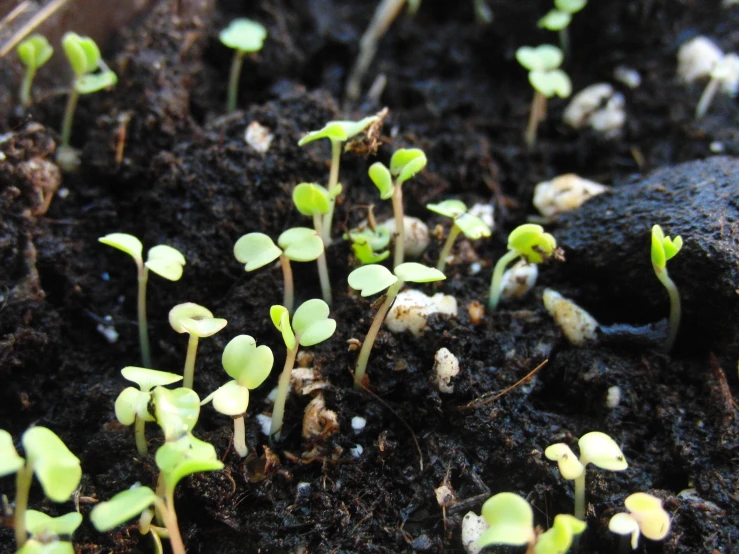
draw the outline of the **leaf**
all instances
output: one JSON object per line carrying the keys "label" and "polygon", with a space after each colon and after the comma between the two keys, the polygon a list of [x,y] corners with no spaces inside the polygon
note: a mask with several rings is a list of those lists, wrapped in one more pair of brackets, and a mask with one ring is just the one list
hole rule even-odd
{"label": "leaf", "polygon": [[635,518],[626,513],[617,513],[609,520],[609,530],[617,534],[624,535],[631,535],[631,541],[632,549],[636,550],[638,544],[640,533],[639,524]]}
{"label": "leaf", "polygon": [[328,339],[335,332],[336,324],[335,320],[327,318],[330,312],[329,306],[322,299],[312,299],[303,303],[294,313],[292,325],[301,346],[311,346]]}
{"label": "leaf", "polygon": [[71,496],[78,486],[82,475],[80,460],[70,451],[59,437],[48,428],[37,426],[29,429],[23,434],[22,441],[29,463],[40,482],[46,496],[55,502],[66,502]]}
{"label": "leaf", "polygon": [[27,530],[33,538],[40,538],[44,536],[58,536],[62,535],[71,536],[76,530],[82,522],[82,515],[77,512],[71,512],[58,517],[52,517],[42,512],[34,510],[27,510],[25,517]]}
{"label": "leaf", "polygon": [[329,212],[331,205],[327,189],[321,185],[314,183],[302,183],[297,185],[293,192],[293,202],[300,213],[304,215],[311,216],[318,214],[325,214]]}
{"label": "leaf", "polygon": [[206,404],[212,400],[215,409],[220,413],[229,416],[241,416],[247,411],[249,400],[249,390],[234,380],[227,383],[219,388],[204,399],[201,404]]}
{"label": "leaf", "polygon": [[116,399],[114,406],[116,417],[122,425],[128,426],[134,423],[137,416],[146,421],[154,421],[154,417],[148,412],[148,405],[151,398],[151,394],[147,392],[143,392],[133,387],[126,387],[119,395]]}
{"label": "leaf", "polygon": [[75,82],[75,88],[78,93],[84,95],[94,93],[117,84],[118,80],[117,75],[112,71],[108,70],[99,73],[82,75],[77,78]]}
{"label": "leaf", "polygon": [[156,387],[152,393],[155,409],[155,419],[164,432],[166,442],[176,440],[190,432],[197,422],[200,410],[200,399],[195,391],[185,388],[171,390],[161,387]]}
{"label": "leaf", "polygon": [[296,344],[295,336],[292,328],[290,325],[289,311],[284,306],[278,305],[273,305],[270,310],[270,316],[274,325],[281,333],[286,346],[289,351],[295,348]]}
{"label": "leaf", "polygon": [[112,233],[98,239],[99,242],[116,248],[128,254],[135,259],[138,263],[142,262],[142,256],[143,246],[139,239],[132,235],[124,233]]}
{"label": "leaf", "polygon": [[621,471],[627,469],[628,464],[621,450],[615,441],[611,437],[604,433],[600,432],[588,432],[579,439],[578,444],[580,452],[580,461],[585,467],[589,462],[601,468],[613,471]]}
{"label": "leaf", "polygon": [[227,320],[219,318],[214,318],[211,312],[202,306],[192,303],[184,303],[176,306],[169,311],[169,322],[173,329],[179,333],[188,333],[203,338],[211,336],[224,328],[227,324]]}
{"label": "leaf", "polygon": [[182,380],[183,376],[172,373],[134,366],[127,366],[121,370],[121,374],[125,379],[138,384],[142,391],[147,392],[157,386],[165,386]]}
{"label": "leaf", "polygon": [[587,0],[554,0],[554,4],[557,9],[567,13],[572,14],[576,13],[583,9],[587,4]]}
{"label": "leaf", "polygon": [[183,267],[187,264],[184,255],[178,250],[167,245],[157,245],[149,250],[145,265],[148,269],[169,280],[176,281],[180,279],[183,273]]}
{"label": "leaf", "polygon": [[551,31],[559,31],[565,29],[570,25],[572,18],[571,14],[565,11],[561,11],[557,9],[552,9],[536,23],[539,28],[545,28]]}
{"label": "leaf", "polygon": [[23,64],[34,71],[40,68],[49,60],[53,53],[54,49],[43,35],[37,34],[33,34],[25,40],[21,42],[17,49],[17,52]]}
{"label": "leaf", "polygon": [[454,220],[454,225],[459,228],[466,237],[471,240],[476,240],[485,237],[491,237],[491,230],[482,219],[474,215],[467,213],[462,214]]}
{"label": "leaf", "polygon": [[571,93],[572,88],[570,79],[562,70],[550,70],[546,71],[534,70],[529,73],[529,81],[533,88],[548,98],[550,98],[556,95],[563,98],[568,97]]}
{"label": "leaf", "polygon": [[418,263],[412,262],[407,262],[397,266],[394,271],[395,275],[404,282],[413,282],[422,283],[438,281],[446,279],[445,275],[437,269],[428,267]]}
{"label": "leaf", "polygon": [[383,291],[398,281],[398,277],[392,274],[388,269],[383,266],[375,264],[371,264],[356,269],[349,274],[348,279],[349,286],[355,290],[360,291],[361,296],[365,297],[373,295]]}
{"label": "leaf", "polygon": [[143,486],[139,486],[119,493],[114,496],[109,500],[101,503],[94,507],[90,514],[90,519],[95,528],[100,532],[106,532],[123,523],[139,515],[156,501],[156,495],[152,489]]}
{"label": "leaf", "polygon": [[586,523],[568,514],[560,514],[555,516],[552,527],[537,538],[536,546],[534,550],[535,554],[562,554],[568,551],[572,545],[574,535],[579,535],[586,529]]}
{"label": "leaf", "polygon": [[375,162],[369,168],[368,173],[370,178],[378,189],[380,191],[381,197],[384,200],[390,199],[393,195],[395,189],[389,169],[385,165],[380,162]]}
{"label": "leaf", "polygon": [[245,263],[245,270],[249,272],[262,267],[276,260],[283,253],[266,234],[254,232],[243,236],[234,244],[234,255],[238,262]]}
{"label": "leaf", "polygon": [[663,270],[666,266],[666,258],[663,241],[664,241],[664,233],[659,225],[655,225],[652,227],[651,240],[651,260],[656,272],[657,269]]}
{"label": "leaf", "polygon": [[66,32],[62,38],[62,46],[75,74],[81,76],[89,72],[94,71],[94,68],[89,68],[87,55],[81,44],[81,37],[75,33],[71,32]]}
{"label": "leaf", "polygon": [[353,236],[350,232],[350,236],[352,241],[352,248],[355,256],[363,265],[380,263],[389,257],[391,251],[387,250],[382,252],[376,253],[373,248],[368,239],[362,236]]}
{"label": "leaf", "polygon": [[264,41],[267,35],[267,31],[265,27],[258,22],[245,18],[238,18],[231,21],[229,25],[219,33],[219,39],[225,46],[245,53],[258,51],[262,49]]}
{"label": "leaf", "polygon": [[467,212],[467,207],[462,201],[454,199],[448,199],[450,200],[445,200],[439,203],[431,203],[426,205],[426,208],[433,212],[453,219],[458,217]]}
{"label": "leaf", "polygon": [[508,249],[516,251],[530,263],[541,263],[553,255],[556,245],[556,241],[552,235],[544,231],[542,226],[534,224],[523,224],[513,230],[509,236],[508,243]]}
{"label": "leaf", "polygon": [[395,152],[391,158],[390,169],[391,174],[396,176],[396,186],[400,185],[407,180],[411,178],[425,167],[427,163],[427,159],[424,152],[420,149],[415,148],[411,149],[400,149]]}
{"label": "leaf", "polygon": [[555,46],[546,44],[540,45],[534,48],[527,46],[520,47],[516,52],[516,59],[522,66],[530,71],[543,71],[555,69],[560,66],[563,60],[563,54],[561,50]]}
{"label": "leaf", "polygon": [[278,238],[278,243],[283,250],[288,259],[301,262],[307,262],[316,260],[324,251],[324,246],[323,242],[314,229],[303,227],[297,227],[286,230]]}
{"label": "leaf", "polygon": [[310,132],[299,141],[297,145],[302,146],[310,142],[324,138],[334,141],[345,141],[362,132],[373,123],[380,118],[377,116],[368,116],[357,122],[351,121],[332,121],[328,123],[321,129]]}
{"label": "leaf", "polygon": [[477,546],[482,547],[494,544],[515,545],[524,545],[534,541],[535,537],[533,522],[533,512],[528,502],[516,494],[505,492],[495,495],[487,500],[482,506],[482,515],[490,528],[482,534],[477,542]]}
{"label": "leaf", "polygon": [[544,452],[546,457],[550,460],[558,462],[558,467],[561,474],[566,480],[573,480],[581,476],[585,469],[577,457],[567,445],[563,443],[558,443],[548,446]]}
{"label": "leaf", "polygon": [[218,460],[214,447],[208,443],[198,439],[190,433],[176,441],[167,442],[158,449],[155,456],[155,461],[163,474],[165,489],[173,490],[181,479],[193,473],[205,471],[221,470],[224,465]]}
{"label": "leaf", "polygon": [[12,435],[6,431],[0,429],[0,477],[2,477],[16,473],[25,464],[25,460],[17,453],[13,443]]}
{"label": "leaf", "polygon": [[240,385],[253,389],[258,387],[268,376],[274,364],[274,357],[270,348],[266,345],[256,346],[256,341],[249,335],[239,335],[233,339],[226,345],[222,357],[222,364],[227,374],[238,381]]}
{"label": "leaf", "polygon": [[49,543],[34,539],[28,539],[23,547],[16,552],[16,554],[75,554],[74,546],[70,541],[54,541]]}

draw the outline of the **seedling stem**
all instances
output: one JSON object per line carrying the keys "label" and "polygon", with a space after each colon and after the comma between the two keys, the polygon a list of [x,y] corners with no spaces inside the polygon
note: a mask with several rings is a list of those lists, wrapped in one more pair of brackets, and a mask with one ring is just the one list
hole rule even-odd
{"label": "seedling stem", "polygon": [[16,478],[16,495],[15,500],[14,523],[16,542],[18,551],[24,545],[27,539],[26,520],[26,515],[28,504],[29,494],[33,476],[33,470],[27,463],[17,471]]}
{"label": "seedling stem", "polygon": [[299,346],[299,342],[296,341],[295,348],[287,350],[286,358],[282,373],[280,375],[278,382],[278,391],[276,397],[272,415],[270,431],[270,438],[279,439],[283,420],[286,401],[290,388],[290,381],[292,369],[293,369]]}
{"label": "seedling stem", "polygon": [[79,96],[76,86],[77,79],[76,77],[68,96],[67,102],[63,118],[61,134],[61,147],[68,147],[70,143],[73,120]]}
{"label": "seedling stem", "polygon": [[329,245],[331,242],[330,232],[331,233],[333,215],[335,206],[335,195],[331,195],[338,183],[339,175],[340,161],[343,141],[331,139],[331,145],[332,157],[328,184],[327,189],[331,199],[328,213],[323,216],[323,220],[322,231],[320,235],[325,245]]}
{"label": "seedling stem", "polygon": [[519,257],[519,253],[514,250],[510,250],[497,262],[494,271],[490,289],[489,304],[492,310],[493,309],[497,308],[502,292],[502,279],[507,266]]}
{"label": "seedling stem", "polygon": [[530,149],[536,142],[538,126],[546,119],[547,103],[547,97],[536,89],[532,102],[525,138],[525,142]]}
{"label": "seedling stem", "polygon": [[227,105],[227,112],[231,113],[236,110],[238,91],[238,86],[243,62],[246,52],[238,50],[236,50],[232,59],[232,63],[230,68],[229,79]]}
{"label": "seedling stem", "polygon": [[404,259],[404,241],[405,229],[402,188],[399,184],[395,186],[392,199],[393,210],[396,226],[396,236],[394,248],[394,260],[393,267],[396,267],[403,263]]}
{"label": "seedling stem", "polygon": [[186,358],[183,375],[183,387],[191,389],[193,388],[195,364],[199,337],[190,333],[189,337]]}

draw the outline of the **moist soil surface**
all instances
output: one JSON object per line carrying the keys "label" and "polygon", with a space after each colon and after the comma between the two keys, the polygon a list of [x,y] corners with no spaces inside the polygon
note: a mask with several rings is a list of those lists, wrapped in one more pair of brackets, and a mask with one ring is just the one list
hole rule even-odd
{"label": "moist soil surface", "polygon": [[[29,506],[57,515],[78,508],[86,517],[94,505],[137,483],[154,486],[158,472],[154,460],[137,454],[132,431],[116,422],[112,405],[125,385],[120,368],[140,364],[136,325],[135,266],[126,255],[96,242],[111,231],[135,234],[147,248],[164,242],[181,250],[188,260],[182,280],[174,283],[152,276],[149,283],[149,325],[155,369],[180,372],[188,340],[171,329],[166,314],[175,303],[198,302],[229,321],[226,329],[200,343],[194,389],[203,397],[228,380],[219,360],[223,347],[237,334],[249,334],[275,351],[275,369],[267,384],[252,392],[246,421],[249,456],[244,460],[232,450],[232,421],[204,405],[195,434],[214,445],[226,469],[187,477],[177,488],[176,506],[187,549],[190,553],[297,552],[462,552],[460,521],[492,494],[508,490],[527,497],[543,530],[557,513],[573,513],[572,486],[542,454],[549,443],[566,442],[574,449],[582,433],[606,431],[621,445],[630,467],[621,473],[588,468],[588,527],[577,552],[617,553],[620,540],[606,528],[627,495],[640,490],[661,497],[674,522],[664,542],[641,541],[641,552],[733,552],[739,543],[738,457],[736,352],[682,344],[672,356],[640,343],[595,341],[579,348],[569,344],[541,304],[543,286],[560,289],[611,324],[610,309],[629,323],[657,322],[668,315],[667,296],[651,273],[643,276],[656,301],[632,305],[629,314],[594,283],[586,290],[599,296],[591,304],[576,280],[543,265],[536,290],[478,318],[475,303],[485,304],[492,265],[505,251],[507,234],[534,212],[530,202],[535,183],[569,171],[614,186],[629,186],[629,176],[671,164],[705,158],[719,141],[725,153],[738,154],[739,112],[735,100],[719,97],[699,124],[691,117],[701,89],[683,86],[675,77],[677,45],[697,34],[707,34],[728,52],[738,48],[737,8],[723,9],[715,2],[593,2],[574,17],[566,66],[575,90],[608,80],[618,64],[639,70],[643,83],[633,90],[619,84],[629,116],[620,138],[607,140],[589,131],[575,132],[560,123],[565,101],[552,100],[535,149],[527,149],[522,139],[532,92],[514,57],[516,47],[556,41],[556,35],[535,28],[549,2],[491,2],[496,20],[487,26],[475,22],[471,1],[425,0],[415,18],[400,16],[383,39],[364,83],[365,92],[380,74],[387,80],[380,92],[349,111],[340,110],[343,84],[376,3],[343,0],[159,1],[139,20],[119,33],[107,58],[120,77],[116,89],[81,99],[71,143],[82,150],[81,170],[66,175],[46,214],[40,208],[39,189],[55,172],[28,171],[28,160],[53,160],[64,96],[47,96],[27,112],[6,106],[0,181],[0,425],[17,439],[32,424],[54,429],[81,460],[84,473],[75,503],[53,505],[34,484]],[[344,153],[340,175],[345,191],[337,208],[328,256],[338,330],[330,340],[309,349],[327,409],[335,412],[340,429],[303,439],[303,412],[313,396],[292,394],[288,401],[283,441],[268,451],[256,415],[271,408],[266,398],[284,361],[285,349],[269,318],[269,307],[282,301],[281,271],[276,266],[247,273],[233,257],[233,244],[241,235],[258,230],[274,238],[290,226],[311,224],[292,207],[291,190],[298,183],[327,181],[329,151],[321,142],[298,148],[298,139],[332,119],[357,119],[389,107],[378,152]],[[357,353],[349,339],[363,340],[377,306],[349,291],[345,281],[354,261],[341,233],[364,219],[371,202],[381,218],[391,214],[367,177],[367,167],[401,147],[422,147],[430,160],[426,169],[404,185],[406,213],[448,230],[448,221],[427,211],[424,204],[452,197],[494,205],[497,226],[491,240],[458,243],[444,283],[419,289],[455,295],[459,316],[432,316],[423,335],[380,333],[368,368],[368,391],[351,387]],[[262,52],[245,62],[237,113],[223,116],[230,54],[218,41],[218,31],[236,16],[252,17],[267,25],[269,37]],[[101,535],[86,520],[74,537],[76,552],[151,552],[153,545],[132,523]],[[440,393],[431,377],[435,354],[443,346],[458,356],[461,367],[452,393]],[[315,264],[295,264],[297,303],[320,295]],[[258,153],[243,140],[247,124],[256,121],[275,135],[268,152]],[[435,235],[420,262],[434,266],[443,238]],[[0,533],[0,552],[15,551],[9,518]],[[147,427],[151,453],[163,442],[157,428]],[[434,490],[443,484],[454,492],[442,508]],[[610,388],[621,387],[620,404],[607,407]],[[0,491],[13,499],[14,480],[0,479]],[[368,421],[361,432],[351,430],[355,415]]]}

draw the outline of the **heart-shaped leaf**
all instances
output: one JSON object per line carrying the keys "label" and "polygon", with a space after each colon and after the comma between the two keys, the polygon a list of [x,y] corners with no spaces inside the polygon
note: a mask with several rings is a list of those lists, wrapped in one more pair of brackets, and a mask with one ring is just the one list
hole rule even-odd
{"label": "heart-shaped leaf", "polygon": [[22,441],[26,454],[29,463],[40,482],[46,496],[55,502],[64,502],[68,500],[79,485],[82,473],[79,459],[71,452],[57,435],[45,427],[36,426],[26,431],[22,437]]}
{"label": "heart-shaped leaf", "polygon": [[555,69],[560,66],[563,60],[563,54],[561,50],[555,46],[546,44],[535,47],[524,46],[519,48],[516,52],[516,59],[522,66],[530,71],[543,71]]}
{"label": "heart-shaped leaf", "polygon": [[256,346],[256,341],[249,335],[239,335],[230,341],[224,349],[222,357],[222,364],[226,372],[241,385],[250,389],[256,388],[266,380],[273,366],[274,357],[270,348],[266,345]]}
{"label": "heart-shaped leaf", "polygon": [[193,390],[185,388],[170,390],[163,387],[158,387],[153,390],[152,395],[155,406],[155,417],[158,424],[163,430],[166,442],[175,440],[191,431],[198,420],[200,409],[200,398]]}
{"label": "heart-shaped leaf", "polygon": [[375,264],[370,264],[356,269],[349,274],[348,279],[349,286],[355,290],[360,291],[361,296],[365,297],[373,295],[383,291],[398,281],[398,277],[392,274],[388,269],[383,266]]}
{"label": "heart-shaped leaf", "polygon": [[572,88],[571,82],[568,76],[560,70],[550,70],[544,71],[534,70],[529,73],[529,80],[532,87],[548,98],[550,98],[556,95],[560,97],[565,98],[571,94]]}
{"label": "heart-shaped leaf", "polygon": [[262,267],[276,260],[283,253],[266,234],[254,232],[243,236],[234,244],[234,255],[238,261],[245,264],[245,270],[249,272]]}
{"label": "heart-shaped leaf", "polygon": [[43,66],[49,60],[53,53],[54,49],[43,35],[37,34],[33,34],[18,45],[17,52],[19,57],[24,65],[34,71]]}
{"label": "heart-shaped leaf", "polygon": [[159,245],[150,249],[147,256],[147,261],[145,265],[148,269],[169,280],[176,281],[180,279],[183,273],[183,267],[187,264],[184,255],[178,250],[167,245]]}
{"label": "heart-shaped leaf", "polygon": [[508,243],[508,248],[516,251],[530,263],[541,263],[552,255],[556,247],[556,239],[550,234],[545,232],[542,226],[534,224],[523,224],[513,230],[509,236]]}
{"label": "heart-shaped leaf", "polygon": [[58,517],[52,517],[42,512],[34,510],[27,510],[25,517],[26,523],[26,528],[33,538],[39,538],[53,536],[71,536],[76,530],[82,522],[82,514],[75,512],[71,512]]}
{"label": "heart-shaped leaf", "polygon": [[329,212],[331,204],[327,189],[321,185],[314,183],[302,183],[297,185],[293,192],[293,200],[296,207],[301,214],[311,216],[318,214],[325,214]]}
{"label": "heart-shaped leaf", "polygon": [[293,328],[298,338],[300,345],[305,346],[311,346],[326,340],[335,333],[336,325],[335,320],[328,318],[330,309],[326,302],[320,299],[312,299],[303,303],[295,312],[292,323]]}
{"label": "heart-shaped leaf", "polygon": [[505,492],[495,495],[487,500],[482,506],[482,515],[490,528],[482,534],[477,542],[477,546],[482,547],[495,544],[514,545],[524,545],[535,541],[535,534],[533,522],[533,512],[528,502],[516,494]]}
{"label": "heart-shaped leaf", "polygon": [[324,252],[324,246],[323,242],[314,229],[303,227],[297,227],[286,230],[278,238],[278,243],[283,250],[285,254],[290,260],[302,262],[314,261]]}
{"label": "heart-shaped leaf", "polygon": [[229,416],[242,416],[247,411],[249,400],[249,390],[234,380],[227,383],[219,388],[204,399],[200,404],[205,404],[212,401],[215,409],[220,413]]}
{"label": "heart-shaped leaf", "polygon": [[396,176],[396,186],[400,185],[407,180],[411,178],[425,167],[427,163],[427,159],[424,152],[420,149],[415,148],[411,149],[401,149],[396,151],[391,158],[390,169],[391,174]]}
{"label": "heart-shaped leaf", "polygon": [[455,219],[454,225],[459,228],[466,237],[471,240],[476,240],[485,237],[491,237],[491,230],[482,219],[474,215],[465,212]]}

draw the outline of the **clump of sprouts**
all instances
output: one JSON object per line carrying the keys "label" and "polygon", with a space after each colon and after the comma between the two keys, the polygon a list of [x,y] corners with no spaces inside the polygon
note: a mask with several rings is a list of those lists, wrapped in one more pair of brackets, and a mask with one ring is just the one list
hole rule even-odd
{"label": "clump of sprouts", "polygon": [[663,540],[670,531],[671,521],[669,514],[664,510],[661,499],[647,493],[637,492],[627,497],[624,502],[629,513],[618,513],[609,520],[609,530],[620,535],[631,536],[631,546],[633,550],[637,550],[640,534],[651,540]]}
{"label": "clump of sprouts", "polygon": [[668,337],[664,344],[664,351],[669,352],[673,347],[678,333],[681,316],[681,304],[679,291],[667,272],[666,263],[679,252],[683,244],[682,238],[677,235],[674,239],[665,236],[659,224],[652,227],[651,242],[651,260],[655,274],[667,291],[670,299],[670,308]]}
{"label": "clump of sprouts", "polygon": [[248,54],[256,52],[262,49],[267,33],[266,29],[259,23],[246,18],[237,18],[218,34],[222,44],[234,50],[234,54],[230,70],[227,98],[227,113],[235,112],[237,101],[239,80],[244,58]]}
{"label": "clump of sprouts", "polygon": [[217,333],[227,325],[227,320],[213,317],[212,312],[204,307],[194,303],[183,303],[172,308],[169,313],[169,323],[175,331],[182,334],[187,333],[189,336],[187,352],[183,375],[183,388],[192,389],[194,378],[195,365],[198,343],[200,338],[209,337]]}
{"label": "clump of sprouts", "polygon": [[453,245],[456,239],[460,234],[464,234],[469,240],[477,240],[481,238],[491,236],[491,229],[481,218],[468,212],[467,206],[461,200],[446,200],[436,204],[427,204],[426,207],[431,211],[450,218],[453,220],[452,226],[446,241],[439,255],[439,259],[436,266],[439,271],[443,272]]}
{"label": "clump of sprouts", "polygon": [[17,48],[17,53],[22,63],[26,69],[19,96],[19,100],[22,106],[26,107],[30,106],[32,102],[31,91],[32,83],[38,69],[44,65],[53,55],[54,49],[43,35],[38,34],[34,34],[21,42]]}

